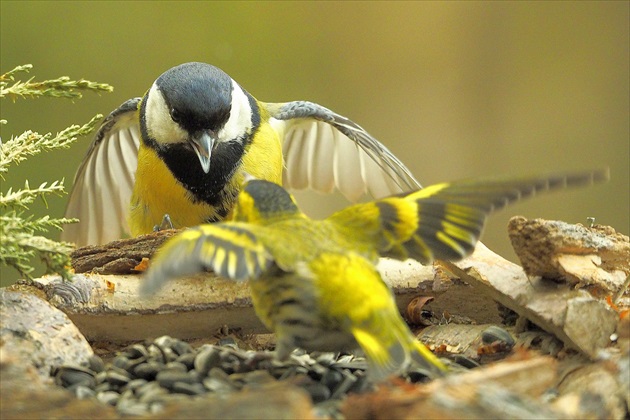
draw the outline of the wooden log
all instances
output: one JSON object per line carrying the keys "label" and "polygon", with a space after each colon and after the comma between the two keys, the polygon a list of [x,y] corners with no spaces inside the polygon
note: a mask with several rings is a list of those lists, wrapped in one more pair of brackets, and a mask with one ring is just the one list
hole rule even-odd
{"label": "wooden log", "polygon": [[[96,273],[76,274],[72,282],[62,282],[58,276],[47,276],[34,280],[37,287],[43,289],[51,302],[66,313],[90,341],[125,342],[166,335],[184,339],[206,337],[213,334],[225,325],[244,334],[263,333],[268,332],[257,318],[253,309],[247,283],[238,283],[223,279],[210,272],[171,281],[157,294],[147,299],[141,299],[137,293],[142,277],[136,274],[116,275],[107,275]],[[487,295],[475,292],[472,287],[444,269],[441,264],[425,266],[411,260],[403,262],[384,258],[380,261],[378,268],[385,281],[393,291],[401,312],[405,314],[409,301],[418,296],[437,296],[430,306],[436,311],[473,317],[474,321],[481,323],[498,323],[500,319],[496,305]]]}

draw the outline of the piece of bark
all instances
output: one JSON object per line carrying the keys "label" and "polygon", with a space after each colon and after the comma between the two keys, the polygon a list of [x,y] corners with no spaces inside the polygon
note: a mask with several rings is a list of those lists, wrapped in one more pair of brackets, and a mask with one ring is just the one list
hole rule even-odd
{"label": "piece of bark", "polygon": [[596,299],[586,291],[569,289],[562,285],[539,278],[529,279],[520,267],[505,260],[497,259],[496,255],[480,243],[475,250],[475,258],[466,259],[456,263],[449,263],[454,271],[466,281],[477,285],[490,297],[562,340],[566,345],[594,358],[599,350],[606,347],[610,342],[610,337],[615,331],[618,316],[612,308],[604,302]]}
{"label": "piece of bark", "polygon": [[612,227],[597,225],[590,228],[577,224],[569,224],[564,222],[539,219],[528,220],[520,215],[509,220],[508,231],[512,245],[526,273],[531,276],[539,276],[549,279],[564,281],[575,286],[596,288],[608,293],[619,293],[630,271],[630,239],[626,236],[616,232]]}
{"label": "piece of bark", "polygon": [[134,268],[142,262],[143,258],[150,258],[163,243],[165,241],[180,231],[171,229],[151,233],[133,238],[117,240],[103,245],[89,245],[75,250],[71,255],[71,263],[76,273],[85,273],[91,271],[102,274],[130,274],[135,272]]}
{"label": "piece of bark", "polygon": [[437,418],[448,419],[465,418],[476,419],[499,418],[562,418],[564,414],[541,402],[540,395],[552,386],[557,381],[556,370],[556,361],[550,357],[537,357],[532,359],[504,362],[436,380],[426,385],[416,386],[380,387],[375,393],[350,395],[344,404],[342,410],[346,418],[363,418],[380,419],[403,418]]}

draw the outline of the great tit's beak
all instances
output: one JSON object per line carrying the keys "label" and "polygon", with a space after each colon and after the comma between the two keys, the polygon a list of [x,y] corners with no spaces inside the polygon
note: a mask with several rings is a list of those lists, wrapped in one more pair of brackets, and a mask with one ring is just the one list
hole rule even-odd
{"label": "great tit's beak", "polygon": [[207,174],[210,168],[210,163],[212,151],[215,141],[214,133],[204,130],[205,131],[200,131],[194,134],[190,140],[190,142],[198,157],[202,167],[203,171]]}

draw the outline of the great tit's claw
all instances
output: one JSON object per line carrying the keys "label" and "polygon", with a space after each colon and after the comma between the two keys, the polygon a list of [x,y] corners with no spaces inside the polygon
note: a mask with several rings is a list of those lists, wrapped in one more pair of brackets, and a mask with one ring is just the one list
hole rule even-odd
{"label": "great tit's claw", "polygon": [[155,225],[153,229],[154,232],[162,231],[163,230],[174,229],[170,216],[167,214],[165,214],[160,225]]}

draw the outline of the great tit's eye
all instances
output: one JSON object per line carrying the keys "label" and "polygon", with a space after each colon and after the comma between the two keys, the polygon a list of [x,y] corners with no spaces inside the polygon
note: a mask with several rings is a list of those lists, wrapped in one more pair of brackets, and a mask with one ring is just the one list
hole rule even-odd
{"label": "great tit's eye", "polygon": [[175,108],[171,108],[170,113],[170,115],[173,121],[177,123],[180,123],[182,119],[182,113],[180,112]]}

